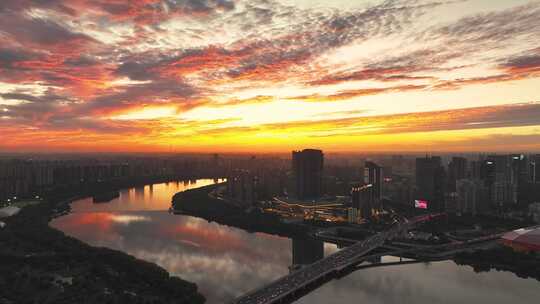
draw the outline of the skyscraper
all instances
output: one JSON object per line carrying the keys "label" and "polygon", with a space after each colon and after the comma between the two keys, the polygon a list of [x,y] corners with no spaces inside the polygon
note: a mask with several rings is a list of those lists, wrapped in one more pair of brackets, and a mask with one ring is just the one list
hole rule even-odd
{"label": "skyscraper", "polygon": [[372,194],[372,202],[376,202],[380,201],[382,197],[383,183],[383,179],[382,168],[373,162],[367,161],[364,167],[364,184],[368,185],[372,184],[371,196]]}
{"label": "skyscraper", "polygon": [[292,167],[294,175],[296,196],[300,199],[316,199],[322,195],[322,190],[323,154],[322,150],[309,149],[305,149],[301,151],[292,151]]}
{"label": "skyscraper", "polygon": [[374,188],[373,184],[369,184],[358,187],[353,187],[351,190],[352,208],[359,212],[361,218],[369,218],[373,215],[373,210],[376,206],[373,193],[374,192]]}
{"label": "skyscraper", "polygon": [[247,170],[235,170],[228,176],[227,181],[227,193],[228,197],[237,203],[244,206],[250,206],[258,199],[257,192],[258,178],[252,174]]}
{"label": "skyscraper", "polygon": [[522,154],[515,154],[511,155],[510,166],[510,185],[512,193],[511,198],[511,203],[517,204],[522,199],[522,195],[525,190],[527,186],[528,173],[527,158]]}
{"label": "skyscraper", "polygon": [[536,154],[536,155],[531,156],[529,166],[530,182],[534,183],[535,184],[540,183],[540,154]]}
{"label": "skyscraper", "polygon": [[448,181],[447,188],[449,192],[456,192],[456,181],[462,179],[466,178],[467,168],[467,159],[460,157],[453,157],[451,161],[448,166]]}
{"label": "skyscraper", "polygon": [[459,179],[456,181],[457,203],[457,212],[462,213],[470,214],[474,216],[486,210],[486,202],[487,188],[483,182],[479,180],[465,179]]}
{"label": "skyscraper", "polygon": [[441,158],[439,157],[426,157],[424,158],[416,158],[416,171],[417,199],[426,200],[430,209],[436,209],[441,210],[444,206],[444,185],[445,173]]}
{"label": "skyscraper", "polygon": [[485,165],[487,169],[486,181],[489,188],[491,204],[495,207],[501,208],[503,206],[509,204],[516,204],[518,199],[518,188],[520,183],[523,183],[526,175],[524,157],[521,155],[489,155],[485,162]]}

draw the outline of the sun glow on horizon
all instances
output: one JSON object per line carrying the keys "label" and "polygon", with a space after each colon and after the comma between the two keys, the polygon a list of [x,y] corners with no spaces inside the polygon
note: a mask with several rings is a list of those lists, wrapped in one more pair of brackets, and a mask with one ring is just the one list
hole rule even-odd
{"label": "sun glow on horizon", "polygon": [[442,150],[515,149],[540,150],[540,39],[540,1],[487,1],[481,0],[442,2],[426,0],[336,2],[273,0],[206,1],[202,2],[152,0],[120,4],[114,9],[102,2],[57,0],[53,2],[8,1],[0,12],[0,132],[2,136],[0,151],[44,150],[73,151],[167,151],[224,150],[239,151],[286,150],[299,145],[322,145],[329,151],[366,150],[422,150],[427,148]]}

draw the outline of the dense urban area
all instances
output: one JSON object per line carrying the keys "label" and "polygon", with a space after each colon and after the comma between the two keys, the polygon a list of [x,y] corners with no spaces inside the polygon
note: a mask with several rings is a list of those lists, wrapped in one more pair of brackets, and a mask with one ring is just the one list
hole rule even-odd
{"label": "dense urban area", "polygon": [[[447,155],[369,155],[325,154],[320,150],[306,149],[287,155],[164,155],[156,156],[134,155],[4,155],[0,161],[0,254],[6,263],[1,263],[0,303],[72,303],[84,300],[94,303],[202,303],[204,299],[195,285],[172,276],[159,267],[113,250],[91,247],[48,226],[49,219],[68,213],[70,202],[76,198],[91,196],[96,204],[116,198],[120,189],[163,181],[190,180],[200,178],[225,178],[225,182],[182,192],[171,198],[171,212],[190,215],[255,232],[263,232],[293,238],[293,260],[287,277],[238,299],[235,303],[272,303],[277,299],[295,299],[305,291],[306,282],[319,284],[350,272],[362,261],[380,261],[381,256],[392,255],[423,261],[452,260],[461,265],[471,265],[478,271],[497,269],[540,280],[538,225],[540,221],[540,155],[509,154]],[[344,250],[325,258],[323,252],[323,242],[334,243]]]}

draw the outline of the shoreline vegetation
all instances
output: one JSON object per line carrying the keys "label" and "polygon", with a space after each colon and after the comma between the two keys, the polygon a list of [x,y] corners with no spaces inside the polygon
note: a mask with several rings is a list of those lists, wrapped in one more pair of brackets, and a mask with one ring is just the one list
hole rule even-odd
{"label": "shoreline vegetation", "polygon": [[71,202],[75,199],[137,186],[183,179],[176,176],[161,176],[157,177],[134,178],[83,184],[75,184],[58,187],[45,193],[43,202],[23,208],[19,214],[2,220],[8,225],[0,231],[0,304],[101,303],[107,304],[126,303],[156,304],[161,303],[201,304],[205,302],[204,296],[198,292],[196,284],[172,276],[164,269],[155,264],[138,259],[124,252],[101,247],[93,247],[49,226],[50,219],[69,212]]}
{"label": "shoreline vegetation", "polygon": [[539,257],[534,255],[520,252],[516,252],[510,248],[501,246],[488,250],[481,250],[470,253],[460,253],[452,260],[458,265],[464,265],[471,266],[476,273],[487,272],[493,270],[510,272],[523,279],[535,279],[540,282],[540,261]]}

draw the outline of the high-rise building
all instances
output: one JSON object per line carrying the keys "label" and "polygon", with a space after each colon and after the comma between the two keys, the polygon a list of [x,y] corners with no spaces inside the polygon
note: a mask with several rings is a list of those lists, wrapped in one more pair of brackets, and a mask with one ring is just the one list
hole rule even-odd
{"label": "high-rise building", "polygon": [[371,201],[375,203],[380,201],[382,197],[383,185],[383,176],[382,169],[383,168],[372,162],[369,161],[365,163],[364,170],[364,185],[372,185],[371,195],[372,195]]}
{"label": "high-rise building", "polygon": [[536,154],[536,155],[531,156],[529,166],[529,174],[530,178],[529,179],[531,183],[538,184],[540,183],[540,154]]}
{"label": "high-rise building", "polygon": [[462,179],[466,178],[467,170],[467,159],[462,157],[453,157],[451,161],[448,166],[448,179],[447,190],[450,192],[456,192],[456,181]]}
{"label": "high-rise building", "polygon": [[516,184],[525,183],[527,180],[527,159],[525,155],[521,154],[515,154],[510,156],[511,157],[510,164],[510,171],[511,175],[510,178],[512,183]]}
{"label": "high-rise building", "polygon": [[296,196],[300,199],[314,199],[318,198],[322,195],[323,171],[323,165],[324,159],[322,150],[309,149],[305,149],[301,151],[292,151],[292,166],[295,182],[295,188]]}
{"label": "high-rise building", "polygon": [[407,204],[413,201],[413,188],[412,181],[408,178],[400,177],[396,177],[398,178],[394,178],[389,182],[385,183],[385,194],[391,201],[402,204]]}
{"label": "high-rise building", "polygon": [[523,193],[527,187],[528,179],[528,173],[527,158],[522,154],[515,154],[511,155],[510,168],[510,182],[512,189],[512,198],[511,203],[517,204],[522,199]]}
{"label": "high-rise building", "polygon": [[235,170],[227,179],[227,194],[230,199],[239,204],[245,206],[250,206],[258,199],[257,194],[258,178],[252,174],[247,170]]}
{"label": "high-rise building", "polygon": [[374,189],[373,184],[364,185],[359,187],[353,187],[351,190],[352,208],[358,210],[359,216],[362,218],[369,218],[373,215],[373,211],[377,208],[377,204],[374,200],[374,196],[373,193]]}
{"label": "high-rise building", "polygon": [[490,194],[489,200],[493,206],[499,208],[505,205],[512,204],[516,204],[518,201],[518,190],[525,184],[527,172],[526,171],[527,168],[525,159],[523,155],[490,155],[485,161],[485,168],[486,168],[484,180],[489,188]]}
{"label": "high-rise building", "polygon": [[459,179],[456,181],[457,203],[457,211],[460,213],[475,215],[479,214],[487,210],[486,198],[488,193],[488,189],[485,185],[481,180],[463,179]]}
{"label": "high-rise building", "polygon": [[427,201],[430,209],[442,210],[444,207],[444,187],[445,173],[441,158],[439,157],[426,157],[424,158],[416,158],[416,182],[417,190],[416,195],[418,200],[419,199]]}
{"label": "high-rise building", "polygon": [[486,184],[488,186],[489,186],[495,182],[496,178],[496,167],[495,160],[490,159],[486,159],[481,162],[480,167],[479,175],[478,177],[483,180]]}

